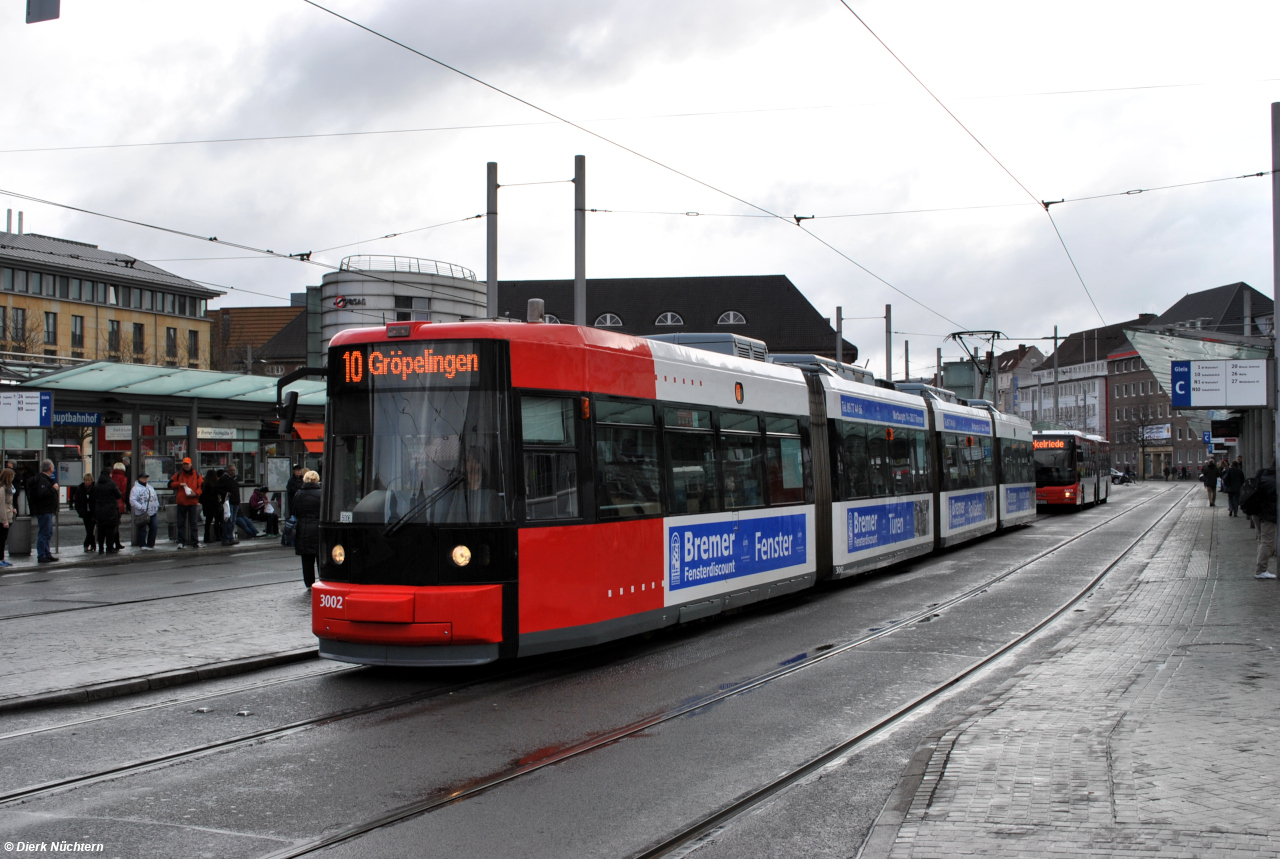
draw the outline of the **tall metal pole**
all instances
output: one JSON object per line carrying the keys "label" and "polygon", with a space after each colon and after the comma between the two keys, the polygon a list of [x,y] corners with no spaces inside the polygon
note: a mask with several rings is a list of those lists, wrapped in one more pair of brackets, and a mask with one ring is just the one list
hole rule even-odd
{"label": "tall metal pole", "polygon": [[496,162],[487,162],[487,202],[486,206],[487,242],[486,272],[487,278],[486,313],[487,318],[496,318],[498,314],[498,221],[497,217],[498,203],[498,166]]}
{"label": "tall metal pole", "polygon": [[1059,422],[1059,414],[1058,363],[1059,362],[1058,349],[1058,326],[1054,325],[1053,375],[1053,421],[1055,425]]}
{"label": "tall metal pole", "polygon": [[836,348],[835,353],[837,363],[842,363],[843,357],[843,352],[842,348],[843,342],[843,330],[842,326],[843,320],[842,307],[838,306],[836,310]]}
{"label": "tall metal pole", "polygon": [[[1271,104],[1272,138],[1272,168],[1273,212],[1273,300],[1280,295],[1280,171],[1280,140],[1280,101]],[[1280,372],[1277,372],[1277,410],[1273,422],[1276,434],[1272,448],[1272,464],[1280,460]],[[1280,315],[1275,314],[1273,302],[1273,320],[1272,324],[1273,346],[1273,358],[1280,354],[1280,349],[1274,348],[1276,343],[1280,343]],[[1280,550],[1280,530],[1277,534],[1277,549]]]}
{"label": "tall metal pole", "polygon": [[585,155],[576,155],[575,160],[575,271],[574,296],[574,325],[587,326],[586,293],[586,269],[585,228],[586,222]]}
{"label": "tall metal pole", "polygon": [[935,385],[938,387],[942,387],[942,351],[941,347],[937,347],[936,356]]}
{"label": "tall metal pole", "polygon": [[904,341],[904,381],[910,382],[910,372],[909,349],[909,341]]}
{"label": "tall metal pole", "polygon": [[886,367],[885,377],[886,381],[892,381],[892,327],[891,304],[885,304],[885,343],[886,353],[885,357]]}

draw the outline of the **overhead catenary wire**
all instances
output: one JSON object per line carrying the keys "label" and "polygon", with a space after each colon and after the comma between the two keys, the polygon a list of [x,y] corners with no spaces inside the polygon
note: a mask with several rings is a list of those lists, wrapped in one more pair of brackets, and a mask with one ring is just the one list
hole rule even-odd
{"label": "overhead catenary wire", "polygon": [[[324,6],[314,0],[302,0],[307,4],[372,35],[517,102],[609,145],[723,196],[782,221],[791,223],[793,219],[752,202],[605,136],[588,128],[442,61],[368,26]],[[958,327],[964,327],[874,272],[816,234],[802,227],[796,217],[795,226],[820,243],[873,278],[924,309]]]}
{"label": "overhead catenary wire", "polygon": [[[851,7],[847,0],[838,0],[847,10],[893,58],[993,161],[1033,200],[1041,204],[1048,216],[1050,203],[1044,201],[1036,196],[950,109],[910,68]],[[1105,326],[1106,322],[1066,245],[1060,231],[1050,214],[1050,221],[1080,283],[1099,318]]]}

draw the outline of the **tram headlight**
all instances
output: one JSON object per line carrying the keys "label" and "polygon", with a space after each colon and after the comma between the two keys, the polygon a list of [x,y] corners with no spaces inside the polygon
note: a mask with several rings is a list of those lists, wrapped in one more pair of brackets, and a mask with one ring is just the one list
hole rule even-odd
{"label": "tram headlight", "polygon": [[345,548],[340,544],[333,546],[331,552],[331,556],[334,563],[341,565],[345,560]]}
{"label": "tram headlight", "polygon": [[471,551],[466,545],[459,545],[454,547],[450,556],[454,564],[460,567],[465,567],[470,563],[472,555]]}

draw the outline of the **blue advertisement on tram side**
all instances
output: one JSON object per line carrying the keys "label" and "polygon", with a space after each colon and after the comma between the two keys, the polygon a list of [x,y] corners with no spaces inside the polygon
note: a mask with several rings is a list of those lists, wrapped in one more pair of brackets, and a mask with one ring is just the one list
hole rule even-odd
{"label": "blue advertisement on tram side", "polygon": [[943,413],[943,431],[969,434],[992,435],[992,426],[990,420],[966,416]]}
{"label": "blue advertisement on tram side", "polygon": [[807,515],[791,515],[668,526],[668,588],[672,591],[800,565],[807,562]]}
{"label": "blue advertisement on tram side", "polygon": [[947,500],[948,529],[955,530],[983,523],[993,515],[991,508],[995,492],[988,490],[980,490],[963,494],[952,495]]}
{"label": "blue advertisement on tram side", "polygon": [[1033,486],[1017,486],[1013,487],[1006,487],[1006,513],[1012,514],[1030,511],[1035,509],[1035,491]]}
{"label": "blue advertisement on tram side", "polygon": [[910,540],[928,533],[928,519],[929,501],[925,499],[851,508],[846,511],[847,527],[847,550],[850,554]]}
{"label": "blue advertisement on tram side", "polygon": [[903,405],[841,394],[840,399],[841,417],[849,419],[873,421],[923,429],[927,426],[925,410]]}

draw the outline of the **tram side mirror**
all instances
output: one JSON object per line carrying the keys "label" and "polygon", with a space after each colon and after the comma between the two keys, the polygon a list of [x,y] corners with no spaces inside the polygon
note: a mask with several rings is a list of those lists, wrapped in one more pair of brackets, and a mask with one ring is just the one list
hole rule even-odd
{"label": "tram side mirror", "polygon": [[283,403],[280,408],[279,415],[280,419],[279,434],[284,439],[292,434],[299,398],[298,391],[289,391],[284,394]]}

